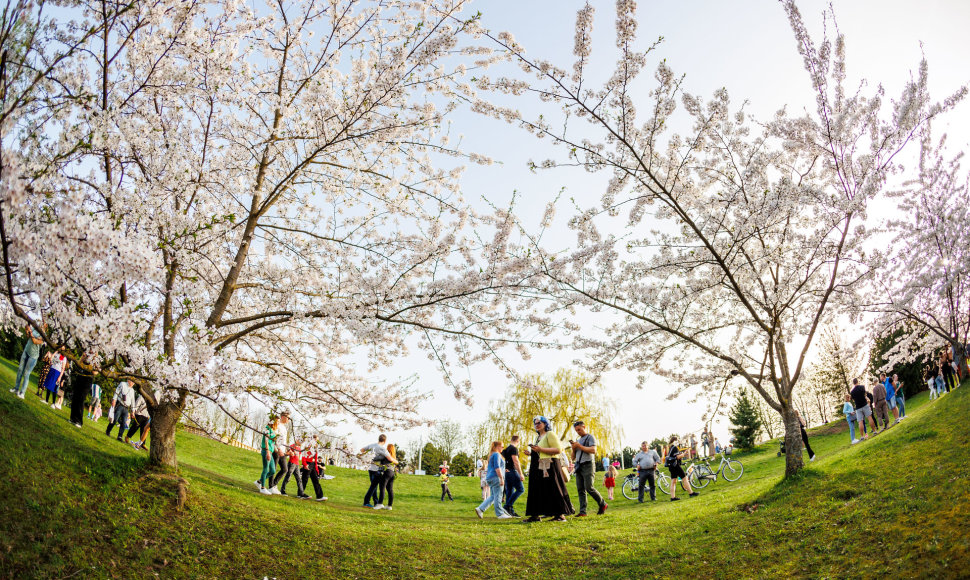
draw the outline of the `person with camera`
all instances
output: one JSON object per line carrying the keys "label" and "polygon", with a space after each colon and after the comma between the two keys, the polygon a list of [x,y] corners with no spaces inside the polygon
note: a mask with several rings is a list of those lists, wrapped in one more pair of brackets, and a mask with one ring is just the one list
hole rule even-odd
{"label": "person with camera", "polygon": [[643,504],[645,483],[649,482],[649,493],[651,501],[656,501],[656,491],[655,482],[656,470],[660,461],[660,457],[656,450],[648,449],[648,443],[644,440],[641,444],[640,451],[634,456],[632,461],[637,470],[638,478],[638,502]]}
{"label": "person with camera", "polygon": [[579,512],[575,517],[585,517],[587,508],[587,494],[593,497],[598,505],[597,515],[602,515],[607,509],[608,505],[593,485],[594,481],[594,465],[593,461],[596,450],[596,441],[594,436],[587,431],[585,424],[582,420],[576,420],[573,425],[574,429],[579,437],[578,441],[569,440],[573,453],[574,470],[579,501]]}
{"label": "person with camera", "polygon": [[679,449],[679,442],[676,435],[672,435],[669,440],[670,446],[667,453],[665,465],[669,470],[671,479],[670,488],[670,497],[671,501],[677,501],[681,498],[676,498],[676,492],[677,482],[680,481],[684,488],[688,493],[690,497],[697,497],[699,493],[692,490],[689,480],[682,467],[682,458],[688,451]]}
{"label": "person with camera", "polygon": [[575,513],[569,498],[562,464],[559,457],[562,451],[559,439],[551,430],[551,426],[547,418],[540,416],[534,419],[533,424],[538,437],[535,444],[529,445],[530,459],[526,513],[528,517],[524,522],[539,522],[542,516],[553,517],[552,521],[561,522],[567,521],[565,516]]}

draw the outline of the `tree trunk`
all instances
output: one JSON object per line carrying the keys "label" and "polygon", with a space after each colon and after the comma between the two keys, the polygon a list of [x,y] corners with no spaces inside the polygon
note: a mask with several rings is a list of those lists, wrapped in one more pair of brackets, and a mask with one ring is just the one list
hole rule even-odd
{"label": "tree trunk", "polygon": [[785,478],[796,475],[803,467],[802,455],[803,445],[801,437],[800,424],[794,408],[782,401],[782,415],[785,431],[785,441],[786,461]]}
{"label": "tree trunk", "polygon": [[152,465],[170,468],[177,468],[175,433],[177,425],[182,413],[182,409],[177,402],[166,401],[158,404],[155,408],[151,423],[151,437],[149,458]]}
{"label": "tree trunk", "polygon": [[970,376],[970,368],[968,368],[967,357],[967,353],[963,345],[959,343],[951,343],[954,360],[958,368],[958,374],[961,381]]}

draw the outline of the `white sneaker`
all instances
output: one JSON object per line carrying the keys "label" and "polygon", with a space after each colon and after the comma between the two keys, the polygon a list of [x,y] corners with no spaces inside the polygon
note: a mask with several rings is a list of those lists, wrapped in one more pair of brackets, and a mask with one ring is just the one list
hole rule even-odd
{"label": "white sneaker", "polygon": [[385,506],[384,509],[388,511],[392,511],[392,507],[390,506]]}
{"label": "white sneaker", "polygon": [[483,519],[483,513],[477,506],[475,509],[475,512],[478,517],[478,518]]}
{"label": "white sneaker", "polygon": [[853,439],[851,442],[851,444],[855,444],[860,443],[860,440],[858,439]]}
{"label": "white sneaker", "polygon": [[274,486],[269,489],[269,490],[271,494],[277,495],[281,495],[281,493],[279,490],[276,486]]}
{"label": "white sneaker", "polygon": [[23,400],[25,397],[24,393],[19,393],[17,394],[18,398],[19,398]]}
{"label": "white sneaker", "polygon": [[9,388],[9,392],[14,393],[16,392],[16,389],[11,388],[10,390]]}
{"label": "white sneaker", "polygon": [[266,495],[273,495],[271,491],[270,491],[265,488],[260,488],[259,493]]}
{"label": "white sneaker", "polygon": [[254,483],[258,490],[262,490],[263,488],[258,479]]}
{"label": "white sneaker", "polygon": [[810,458],[810,462],[813,462],[816,458],[816,456],[814,455]]}
{"label": "white sneaker", "polygon": [[380,510],[385,509],[385,506],[382,504],[378,504],[373,507],[374,510]]}
{"label": "white sneaker", "polygon": [[323,501],[327,501],[329,499],[325,496],[319,498],[318,498],[315,500],[319,502]]}
{"label": "white sneaker", "polygon": [[514,516],[511,515],[507,513],[503,513],[502,515],[498,516],[497,520],[498,519],[515,519]]}

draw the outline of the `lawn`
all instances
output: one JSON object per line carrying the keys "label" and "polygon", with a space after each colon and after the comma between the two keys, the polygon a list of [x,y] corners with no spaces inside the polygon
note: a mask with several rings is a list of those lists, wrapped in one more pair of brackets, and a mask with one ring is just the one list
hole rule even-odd
{"label": "lawn", "polygon": [[745,475],[736,483],[717,481],[692,500],[636,504],[617,495],[606,515],[561,523],[522,524],[516,521],[479,520],[472,511],[480,499],[477,478],[453,478],[454,502],[440,502],[437,479],[427,476],[398,476],[393,513],[360,507],[368,476],[362,472],[331,467],[324,489],[331,501],[320,503],[258,494],[253,484],[260,467],[257,454],[187,434],[179,435],[180,475],[188,481],[187,504],[178,511],[172,479],[147,470],[145,455],[104,436],[105,420],[76,429],[67,419],[67,409],[56,412],[38,402],[31,389],[23,402],[8,392],[16,369],[8,360],[0,365],[0,552],[0,578],[226,578],[525,577],[563,578],[589,574],[597,578],[663,577],[913,577],[954,577],[970,575],[970,455],[964,418],[970,414],[970,389],[962,388],[938,401],[929,402],[924,394],[907,401],[908,420],[867,442],[850,447],[846,431],[827,425],[811,438],[819,458],[794,481],[782,481],[784,458],[776,458],[776,441],[739,457],[745,464]]}

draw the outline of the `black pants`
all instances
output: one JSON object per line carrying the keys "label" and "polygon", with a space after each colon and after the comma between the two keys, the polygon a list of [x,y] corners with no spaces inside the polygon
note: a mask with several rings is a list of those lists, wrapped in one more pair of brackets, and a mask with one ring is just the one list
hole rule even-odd
{"label": "black pants", "polygon": [[[56,402],[56,391],[45,390],[45,402],[50,403]],[[949,387],[947,384],[947,389],[949,392]]]}
{"label": "black pants", "polygon": [[441,500],[442,502],[447,494],[448,499],[452,501],[454,501],[447,483],[443,483],[441,484],[442,492],[441,496]]}
{"label": "black pants", "polygon": [[127,439],[131,439],[135,434],[135,433],[140,431],[139,436],[139,440],[146,432],[151,418],[139,415],[134,416],[135,421],[131,422],[131,425],[126,436]]}
{"label": "black pants", "polygon": [[317,465],[314,463],[310,463],[307,468],[303,468],[301,471],[301,478],[304,494],[307,487],[308,480],[312,482],[317,499],[323,498],[323,492],[319,480],[319,476],[317,472]]}
{"label": "black pants", "polygon": [[92,377],[82,374],[78,374],[73,381],[72,390],[71,410],[70,415],[71,422],[79,425],[83,424],[84,410],[84,404],[93,381]]}
{"label": "black pants", "polygon": [[[385,470],[380,487],[380,495],[378,503],[390,507],[392,506],[394,497],[393,492],[393,485],[396,474],[394,468],[389,468]],[[387,494],[387,501],[385,504],[385,490]]]}
{"label": "black pants", "polygon": [[638,501],[642,504],[644,497],[644,493],[645,483],[649,482],[649,496],[652,501],[656,500],[655,475],[655,469],[647,469],[645,470],[640,470],[638,474],[638,480],[639,484],[638,489]]}
{"label": "black pants", "polygon": [[814,453],[810,446],[806,429],[802,426],[800,427],[801,437],[804,445],[808,453],[810,458],[814,457]]}
{"label": "black pants", "polygon": [[605,506],[605,502],[600,494],[593,486],[593,464],[591,461],[576,464],[575,469],[575,475],[579,504],[579,513],[586,513],[587,503],[587,494],[592,497],[599,507]]}
{"label": "black pants", "polygon": [[368,471],[370,478],[370,485],[364,499],[364,504],[370,504],[371,497],[373,494],[373,500],[377,502],[378,496],[378,489],[383,478],[383,472],[375,470]]}

